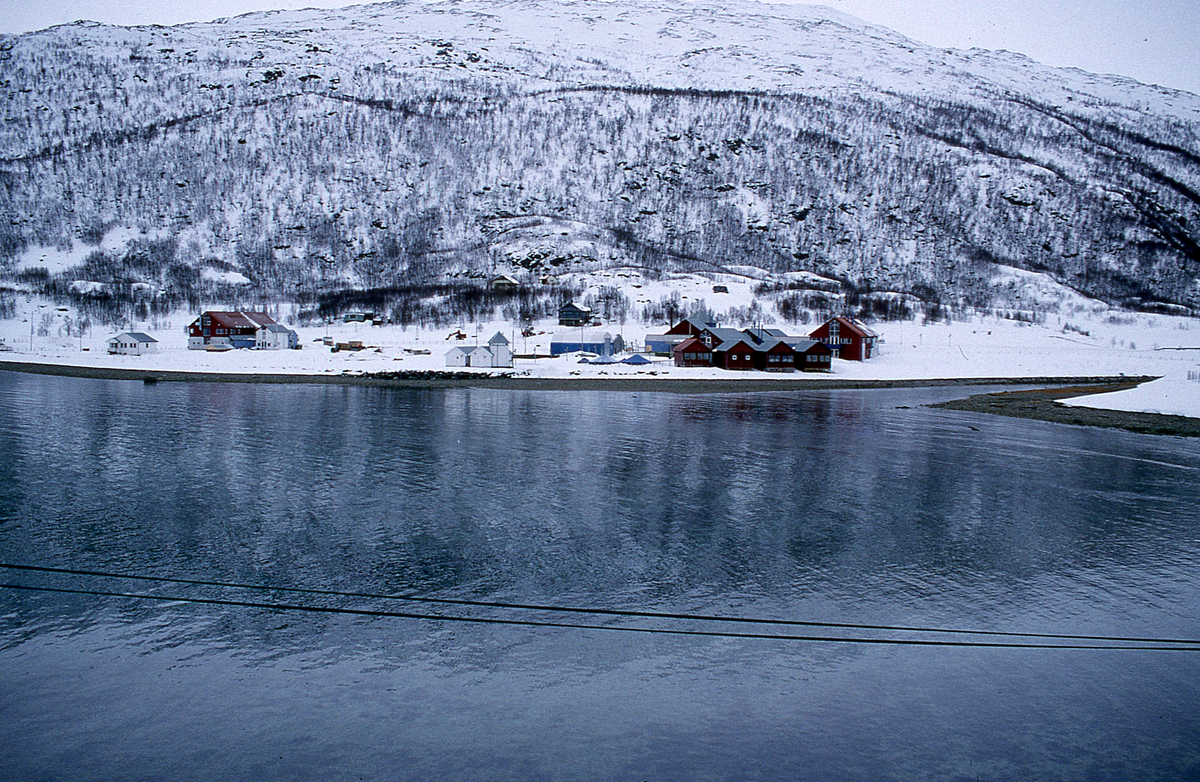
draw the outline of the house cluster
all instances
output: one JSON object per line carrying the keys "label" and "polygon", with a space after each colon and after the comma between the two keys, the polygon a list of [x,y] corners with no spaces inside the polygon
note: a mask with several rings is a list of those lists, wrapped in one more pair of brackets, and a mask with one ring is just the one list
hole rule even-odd
{"label": "house cluster", "polygon": [[445,354],[446,367],[505,368],[513,367],[513,359],[509,340],[498,331],[485,345],[469,346],[455,346]]}
{"label": "house cluster", "polygon": [[717,367],[734,370],[785,371],[830,371],[832,358],[865,361],[877,352],[878,335],[859,320],[835,316],[806,336],[791,336],[779,329],[765,328],[734,329],[695,319],[684,319],[663,334],[646,336],[646,351],[671,355],[677,367]]}
{"label": "house cluster", "polygon": [[187,348],[195,350],[224,350],[239,348],[270,350],[299,348],[299,338],[297,333],[278,323],[268,314],[261,312],[237,312],[207,311],[187,327],[189,339]]}

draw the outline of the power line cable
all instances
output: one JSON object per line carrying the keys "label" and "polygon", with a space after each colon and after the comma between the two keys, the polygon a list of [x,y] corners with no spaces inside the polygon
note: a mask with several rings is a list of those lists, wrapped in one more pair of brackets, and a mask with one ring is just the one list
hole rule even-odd
{"label": "power line cable", "polygon": [[514,626],[625,632],[649,634],[718,638],[908,646],[1066,650],[1153,651],[1200,651],[1200,646],[1153,646],[1034,643],[1030,642],[944,641],[910,638],[873,638],[822,636],[806,636],[781,634],[637,627],[548,621],[455,616],[324,606],[318,606],[132,593],[10,584],[0,584],[0,588],[31,591],[211,605],[361,616]]}
{"label": "power line cable", "polygon": [[1200,646],[1200,640],[1127,636],[1107,636],[953,629],[915,626],[828,622],[809,620],[779,619],[613,609],[573,607],[357,592],[291,587],[280,587],[194,579],[124,574],[87,570],[5,563],[0,563],[3,569],[166,583],[326,596],[386,600],[397,600],[433,604],[620,617],[753,624],[786,627],[815,627],[829,629],[1024,638],[1070,641],[1192,645]]}

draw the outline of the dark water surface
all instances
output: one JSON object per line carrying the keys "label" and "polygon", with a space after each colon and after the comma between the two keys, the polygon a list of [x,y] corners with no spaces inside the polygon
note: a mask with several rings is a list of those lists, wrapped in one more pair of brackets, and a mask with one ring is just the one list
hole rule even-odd
{"label": "dark water surface", "polygon": [[[1200,638],[1200,446],[1196,442],[923,409],[919,405],[964,394],[961,389],[692,396],[593,392],[416,391],[342,387],[134,383],[0,373],[0,561],[261,585],[557,605],[999,631]],[[0,589],[0,778],[77,780],[748,780],[1192,780],[1200,778],[1200,653],[900,646],[656,634],[353,615]],[[446,606],[0,570],[0,583],[203,598],[618,626],[810,634],[823,630]]]}

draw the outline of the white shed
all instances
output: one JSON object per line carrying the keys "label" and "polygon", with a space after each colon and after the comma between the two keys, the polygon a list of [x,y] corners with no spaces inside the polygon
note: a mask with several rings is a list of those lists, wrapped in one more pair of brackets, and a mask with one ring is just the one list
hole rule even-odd
{"label": "white shed", "polygon": [[123,332],[111,337],[107,341],[108,354],[140,355],[156,352],[158,340],[144,333],[136,332]]}

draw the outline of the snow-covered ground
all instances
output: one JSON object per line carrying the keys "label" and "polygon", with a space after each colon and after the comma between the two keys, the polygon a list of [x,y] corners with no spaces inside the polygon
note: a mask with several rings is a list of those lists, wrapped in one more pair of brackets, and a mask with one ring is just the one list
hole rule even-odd
{"label": "snow-covered ground", "polygon": [[[1200,417],[1200,382],[1188,378],[1200,375],[1200,321],[1186,318],[1107,311],[1069,320],[1053,314],[1040,326],[991,316],[958,321],[921,324],[919,320],[873,324],[883,337],[880,355],[865,363],[835,360],[832,373],[805,375],[812,378],[901,380],[906,379],[1077,377],[1133,375],[1153,375],[1163,378],[1130,391],[1073,399],[1070,404]],[[515,353],[547,355],[553,332],[566,330],[551,321],[542,321],[528,339],[511,323],[493,322],[432,330],[340,322],[313,327],[298,327],[302,350],[209,352],[188,350],[185,327],[195,316],[183,312],[154,324],[141,322],[134,327],[159,339],[158,352],[147,356],[108,356],[104,342],[115,330],[92,329],[81,338],[67,327],[76,313],[33,298],[18,301],[16,317],[0,321],[1,359],[81,366],[224,373],[332,374],[446,369],[445,354],[454,345],[485,343],[498,330],[511,340]],[[664,359],[650,366],[580,364],[578,354],[549,359],[517,359],[513,370],[456,370],[482,373],[508,371],[535,378],[618,377],[788,379],[797,374],[734,373],[712,368],[676,368]],[[656,283],[653,290],[629,289],[633,295],[656,301],[664,285],[686,297],[714,299],[710,282],[677,281]],[[604,326],[640,349],[645,333],[661,333],[662,325],[647,326],[631,322]],[[359,352],[333,352],[321,342],[326,335],[340,342],[359,340],[367,347]],[[747,300],[746,282],[729,279],[730,302]],[[801,335],[815,327],[774,323],[791,334]],[[447,336],[460,329],[468,335],[461,341]]]}

